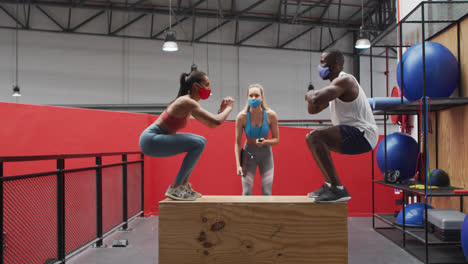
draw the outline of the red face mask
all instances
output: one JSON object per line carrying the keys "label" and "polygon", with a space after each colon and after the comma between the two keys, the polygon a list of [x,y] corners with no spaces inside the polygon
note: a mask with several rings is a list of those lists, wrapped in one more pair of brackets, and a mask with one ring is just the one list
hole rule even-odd
{"label": "red face mask", "polygon": [[200,98],[203,100],[205,100],[209,98],[211,94],[211,89],[206,89],[205,87],[201,86],[201,88],[200,88],[198,93],[199,93]]}

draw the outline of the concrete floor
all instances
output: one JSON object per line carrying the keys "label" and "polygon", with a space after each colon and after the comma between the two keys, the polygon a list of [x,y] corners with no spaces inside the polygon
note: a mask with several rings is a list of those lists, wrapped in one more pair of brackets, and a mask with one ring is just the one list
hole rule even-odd
{"label": "concrete floor", "polygon": [[[133,231],[125,232],[117,231],[105,239],[104,242],[107,246],[102,248],[89,248],[65,262],[71,264],[158,264],[158,227],[158,216],[153,216],[146,218],[137,218],[128,225]],[[353,264],[391,264],[395,263],[416,264],[422,263],[411,255],[376,232],[372,230],[372,218],[368,217],[348,217],[348,224],[349,239],[348,248],[348,263]],[[117,239],[127,239],[130,244],[125,248],[111,248],[112,242]]]}

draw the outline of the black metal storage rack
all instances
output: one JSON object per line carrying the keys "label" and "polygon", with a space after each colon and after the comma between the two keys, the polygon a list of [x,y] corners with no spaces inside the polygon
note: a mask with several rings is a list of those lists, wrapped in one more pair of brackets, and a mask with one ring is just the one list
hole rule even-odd
{"label": "black metal storage rack", "polygon": [[[453,191],[458,187],[442,187],[438,189],[428,190],[424,182],[416,182],[409,184],[392,184],[379,180],[375,180],[374,169],[374,151],[372,157],[372,191],[373,229],[398,245],[425,263],[467,263],[462,251],[460,242],[442,241],[429,232],[427,217],[427,202],[429,197],[443,197],[456,196],[460,197],[460,211],[463,211],[463,197],[467,194],[454,194]],[[460,67],[460,47],[464,43],[460,43],[460,23],[468,14],[468,1],[423,1],[398,23],[391,27],[374,40],[372,44],[373,48],[406,48],[416,44],[403,39],[405,31],[413,31],[419,29],[423,40],[427,41],[454,25],[457,25],[458,53],[458,61]],[[403,192],[403,198],[405,202],[408,194],[421,196],[425,203],[425,219],[424,228],[417,228],[406,225],[403,216],[403,225],[396,225],[396,217],[392,214],[375,214],[375,184],[386,186],[390,188],[397,188]],[[386,121],[389,114],[396,114],[417,115],[419,122],[424,122],[428,113],[424,111],[418,112],[420,101],[415,101],[408,104],[404,104],[381,111],[374,111],[374,114],[383,115]],[[431,98],[430,111],[435,112],[450,108],[468,104],[468,98]],[[422,144],[422,161],[426,163],[426,154],[427,137],[420,138],[418,144]],[[373,91],[372,78],[372,48],[370,49],[371,95]],[[422,52],[423,60],[423,75],[425,80],[425,45],[423,44]],[[421,190],[409,188],[414,184],[424,184],[425,188]],[[423,166],[418,175],[427,175],[428,166]],[[426,109],[426,100],[421,100],[422,110]],[[375,227],[377,218],[384,226]],[[427,134],[427,126],[423,124],[423,131],[418,131]],[[424,80],[423,96],[426,97],[426,85]],[[384,135],[387,136],[387,127],[385,122],[384,127]],[[437,130],[437,114],[435,120],[435,130]],[[401,74],[403,74],[403,64],[401,64]],[[438,141],[436,136],[436,153]],[[400,100],[403,104],[403,94]],[[403,206],[403,215],[406,213]],[[400,61],[402,56],[400,51]]]}

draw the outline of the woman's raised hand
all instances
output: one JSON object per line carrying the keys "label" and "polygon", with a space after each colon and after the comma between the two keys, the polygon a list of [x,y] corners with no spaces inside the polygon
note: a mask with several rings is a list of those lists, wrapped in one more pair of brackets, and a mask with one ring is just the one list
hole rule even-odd
{"label": "woman's raised hand", "polygon": [[232,108],[234,104],[235,100],[231,97],[230,96],[223,98],[223,99],[221,103],[220,108],[218,112],[219,113],[223,112],[227,107],[231,107]]}

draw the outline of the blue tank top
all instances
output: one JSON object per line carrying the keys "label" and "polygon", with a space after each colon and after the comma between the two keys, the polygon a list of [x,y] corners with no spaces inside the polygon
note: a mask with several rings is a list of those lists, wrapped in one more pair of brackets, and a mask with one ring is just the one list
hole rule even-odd
{"label": "blue tank top", "polygon": [[250,113],[250,107],[247,111],[247,118],[245,128],[245,135],[251,138],[263,138],[267,136],[269,132],[269,126],[267,118],[267,114],[265,108],[263,111],[263,122],[261,126],[259,127],[255,126],[251,124]]}

